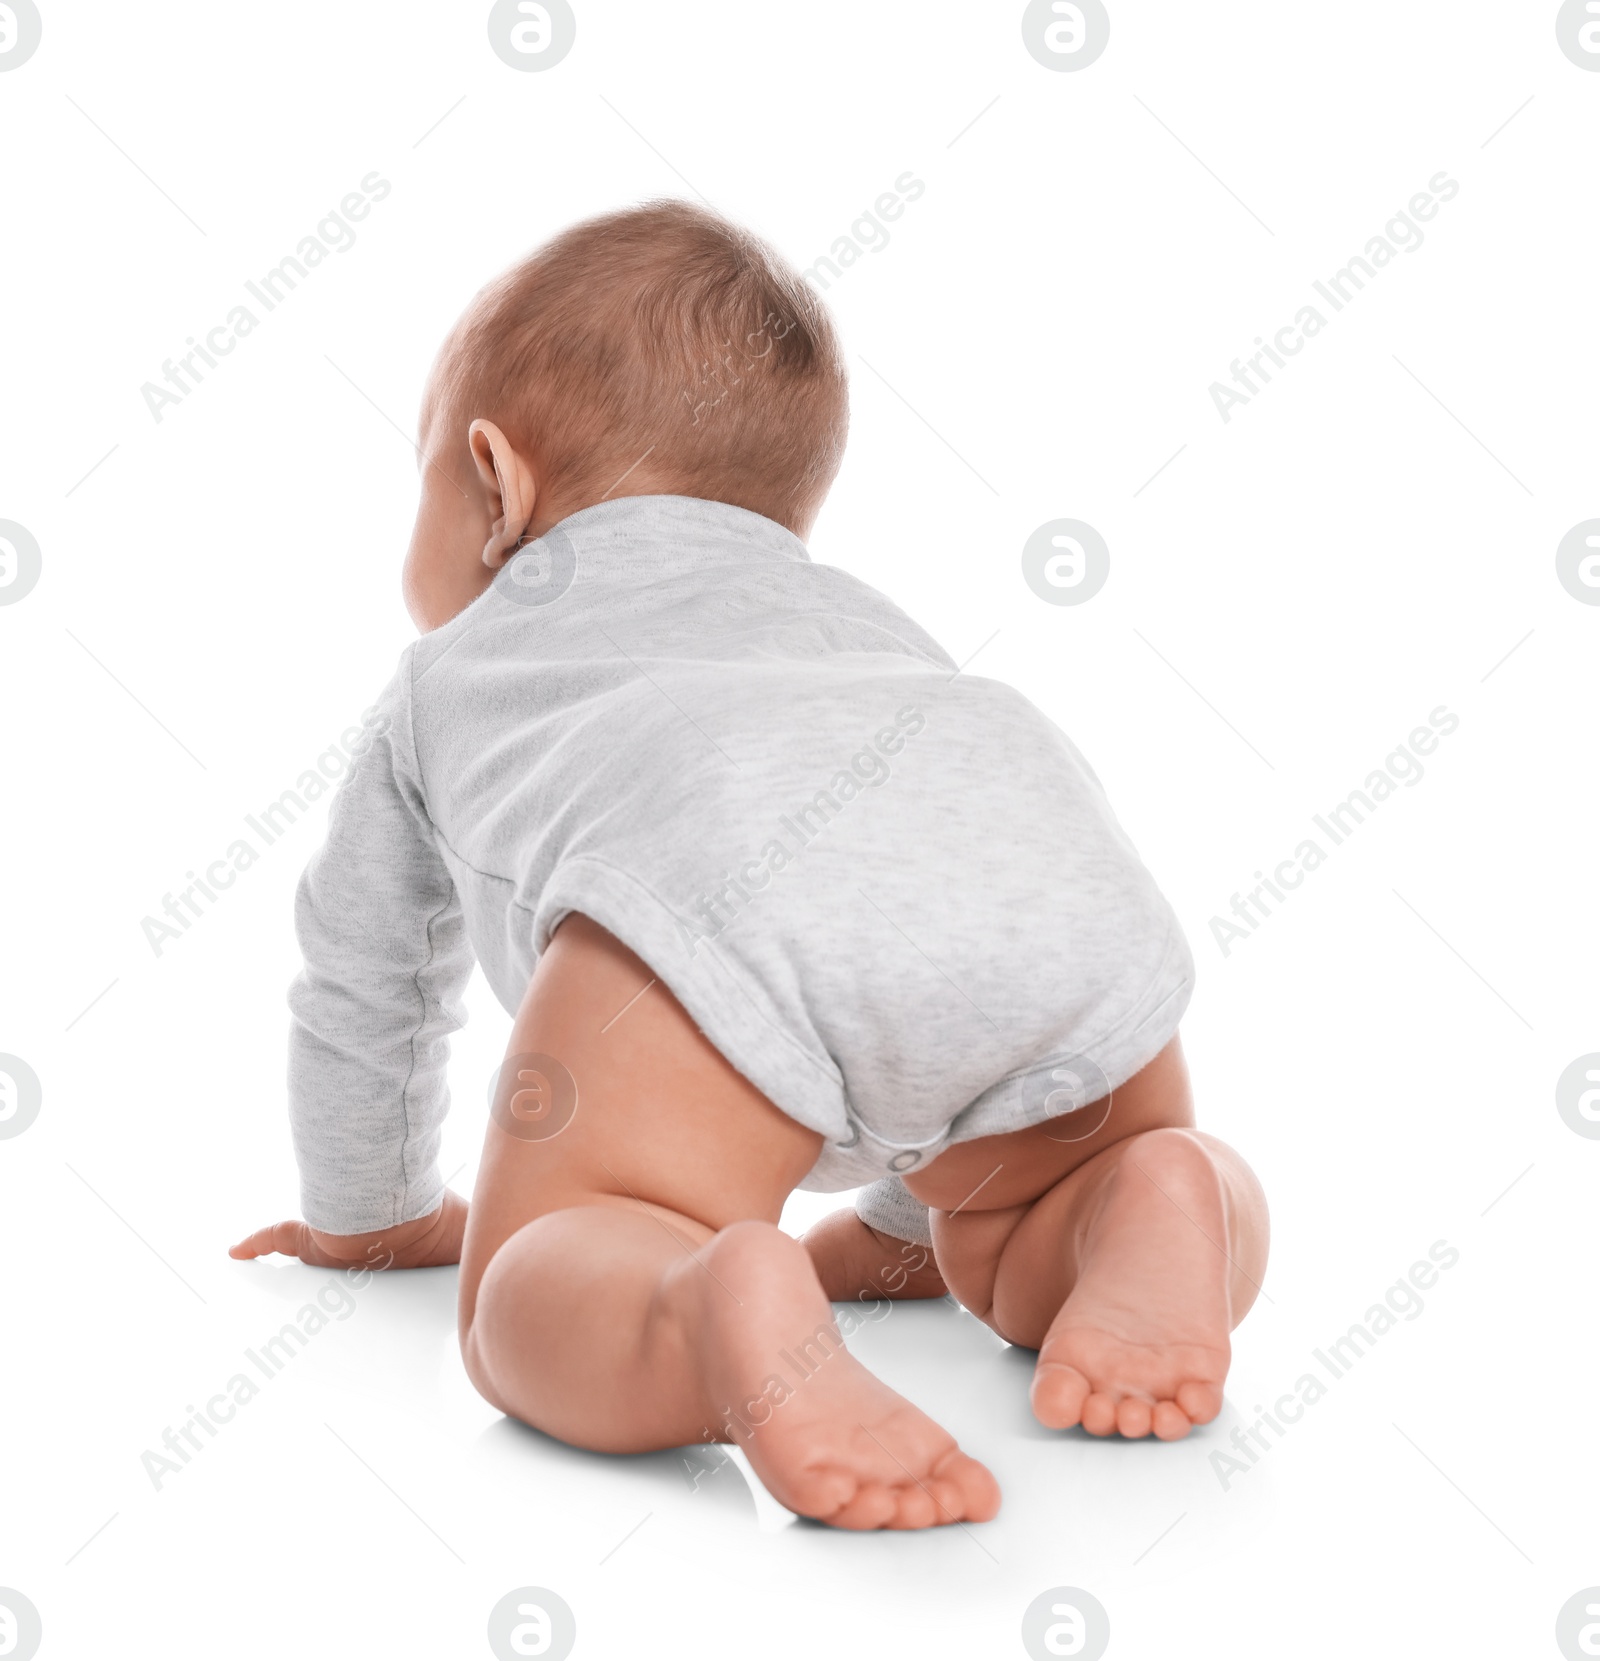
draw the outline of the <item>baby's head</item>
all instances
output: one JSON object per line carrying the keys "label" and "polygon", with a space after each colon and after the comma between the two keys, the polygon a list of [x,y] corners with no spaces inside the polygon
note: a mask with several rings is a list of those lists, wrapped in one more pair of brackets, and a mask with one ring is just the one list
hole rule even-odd
{"label": "baby's head", "polygon": [[567,229],[482,290],[453,329],[436,360],[421,410],[422,498],[403,577],[407,607],[423,631],[442,625],[483,592],[518,545],[580,509],[620,495],[673,494],[729,503],[769,517],[804,538],[841,463],[848,425],[847,380],[842,353],[822,301],[761,241],[704,208],[668,200],[595,218]]}

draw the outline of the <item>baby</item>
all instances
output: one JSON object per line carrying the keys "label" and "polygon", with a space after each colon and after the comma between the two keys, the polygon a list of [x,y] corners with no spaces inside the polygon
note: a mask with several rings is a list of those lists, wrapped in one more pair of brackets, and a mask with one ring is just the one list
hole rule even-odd
{"label": "baby", "polygon": [[[1268,1221],[1259,1185],[1235,1153],[1197,1130],[1177,1032],[1194,969],[1179,927],[1076,748],[1018,693],[966,673],[888,600],[840,570],[811,563],[804,541],[840,463],[848,424],[845,362],[823,304],[767,246],[710,212],[667,201],[572,227],[479,293],[440,351],[420,411],[422,494],[403,585],[422,638],[406,650],[296,899],[305,968],[291,991],[290,1108],[305,1220],[260,1230],[231,1254],[287,1253],[312,1264],[460,1265],[460,1342],[467,1375],[491,1405],[569,1443],[614,1453],[735,1439],[783,1506],[846,1529],[909,1528],[993,1517],[1001,1499],[991,1473],[844,1349],[829,1300],[953,1296],[1009,1342],[1038,1351],[1030,1402],[1043,1426],[1175,1440],[1220,1412],[1230,1341],[1264,1273]],[[470,1209],[438,1175],[448,1042],[474,958],[514,1022]],[[863,1192],[797,1241],[776,1225],[795,1187]]]}

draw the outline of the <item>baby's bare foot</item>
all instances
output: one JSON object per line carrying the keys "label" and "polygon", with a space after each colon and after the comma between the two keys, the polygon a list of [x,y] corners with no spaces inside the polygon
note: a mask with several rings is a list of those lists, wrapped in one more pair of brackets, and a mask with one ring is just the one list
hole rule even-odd
{"label": "baby's bare foot", "polygon": [[1210,1156],[1200,1142],[1183,1130],[1157,1130],[1131,1141],[1111,1182],[1085,1248],[1082,1273],[1042,1343],[1030,1397],[1038,1420],[1055,1429],[1082,1423],[1091,1434],[1177,1439],[1218,1415],[1230,1356],[1229,1275],[1222,1187]]}
{"label": "baby's bare foot", "polygon": [[845,1350],[807,1254],[798,1243],[767,1223],[748,1222],[725,1229],[681,1270],[677,1287],[695,1312],[690,1328],[701,1333],[707,1389],[719,1421],[709,1428],[737,1442],[776,1499],[793,1511],[846,1529],[919,1528],[951,1522],[988,1520],[999,1510],[999,1488],[986,1468],[960,1451],[952,1436],[868,1371]]}

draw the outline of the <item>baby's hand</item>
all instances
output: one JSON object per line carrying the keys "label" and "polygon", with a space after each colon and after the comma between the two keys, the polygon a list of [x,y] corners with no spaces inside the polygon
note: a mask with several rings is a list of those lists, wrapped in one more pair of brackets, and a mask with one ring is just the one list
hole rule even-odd
{"label": "baby's hand", "polygon": [[251,1259],[276,1252],[297,1258],[310,1265],[327,1267],[416,1268],[459,1263],[468,1209],[467,1202],[447,1189],[441,1208],[426,1216],[383,1230],[353,1235],[336,1235],[317,1230],[302,1221],[289,1220],[259,1230],[228,1250],[233,1259]]}

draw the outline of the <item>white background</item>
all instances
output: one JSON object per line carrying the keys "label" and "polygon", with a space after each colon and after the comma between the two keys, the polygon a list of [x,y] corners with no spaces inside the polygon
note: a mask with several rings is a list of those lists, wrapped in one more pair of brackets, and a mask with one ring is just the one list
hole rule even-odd
{"label": "white background", "polygon": [[[1300,5],[1113,0],[1110,49],[1080,73],[1051,73],[1023,49],[1020,4],[579,4],[576,48],[554,69],[519,74],[489,50],[484,5],[152,6],[47,3],[38,55],[0,80],[0,510],[42,546],[38,587],[0,612],[1,1044],[42,1078],[39,1120],[0,1148],[0,1579],[42,1610],[45,1656],[485,1656],[488,1609],[515,1586],[551,1587],[574,1608],[580,1656],[1022,1656],[1021,1612],[1051,1586],[1088,1588],[1111,1614],[1111,1656],[1554,1656],[1556,1610],[1600,1575],[1593,1515],[1597,1144],[1561,1122],[1555,1079],[1597,1049],[1595,667],[1600,615],[1557,584],[1556,543],[1599,509],[1594,174],[1600,83],[1557,49],[1554,2]],[[898,1308],[854,1346],[998,1472],[1007,1504],[990,1526],[858,1538],[791,1522],[732,1465],[692,1487],[674,1456],[593,1458],[500,1419],[466,1385],[454,1347],[452,1270],[380,1280],[159,1491],[140,1459],[331,1277],[296,1265],[230,1263],[226,1244],[295,1207],[283,1083],[292,888],[321,824],[304,820],[158,958],[139,925],[353,724],[410,637],[397,580],[415,498],[414,411],[439,338],[482,281],[571,219],[654,195],[700,193],[807,267],[908,169],[927,190],[828,293],[853,358],[853,441],[811,550],[886,590],[963,661],[1021,687],[1074,735],[1186,924],[1201,970],[1185,1033],[1203,1121],[1256,1164],[1275,1212],[1267,1296],[1239,1332],[1225,1418],[1174,1447],[1042,1433],[1026,1413],[1028,1359],[946,1305]],[[1223,423],[1207,391],[1444,169],[1460,193],[1260,396]],[[139,393],[374,169],[393,189],[337,253],[158,424]],[[1442,704],[1460,728],[1281,909],[1224,957],[1209,924]],[[1286,1436],[1225,1488],[1210,1457],[1441,1239],[1461,1260]],[[1020,577],[1026,536],[1058,516],[1088,520],[1111,546],[1111,580],[1086,606],[1045,605]],[[508,1019],[475,982],[445,1156],[466,1192]],[[785,1218],[799,1229],[834,1202],[806,1195]]]}

